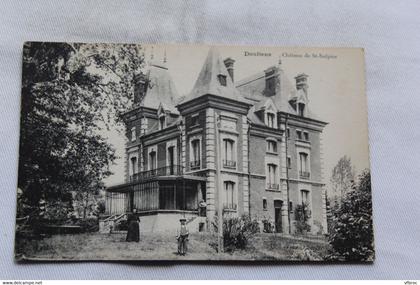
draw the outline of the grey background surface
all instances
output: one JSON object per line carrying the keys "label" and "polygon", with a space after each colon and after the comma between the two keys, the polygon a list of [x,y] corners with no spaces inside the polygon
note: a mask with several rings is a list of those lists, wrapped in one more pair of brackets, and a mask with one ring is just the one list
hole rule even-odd
{"label": "grey background surface", "polygon": [[[420,278],[420,170],[419,166],[420,120],[420,1],[414,1],[180,1],[1,1],[0,6],[0,139],[0,173],[1,189],[0,210],[0,279],[142,279],[224,278],[241,279],[409,279]],[[366,54],[367,88],[374,209],[377,258],[373,265],[245,264],[240,265],[228,264],[164,264],[96,263],[92,262],[76,263],[15,264],[13,260],[13,242],[15,211],[15,196],[17,167],[22,43],[28,40],[151,43],[209,43],[254,45],[364,47]]]}

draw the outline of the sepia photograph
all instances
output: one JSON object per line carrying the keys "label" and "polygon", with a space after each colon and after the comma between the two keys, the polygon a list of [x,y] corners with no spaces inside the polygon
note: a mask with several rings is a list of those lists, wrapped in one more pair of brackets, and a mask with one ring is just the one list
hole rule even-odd
{"label": "sepia photograph", "polygon": [[321,48],[136,44],[27,42],[23,46],[19,156],[15,247],[15,260],[20,261],[60,261],[95,260],[136,261],[140,260],[211,261],[373,262],[375,258],[365,82],[364,50],[359,48]]}

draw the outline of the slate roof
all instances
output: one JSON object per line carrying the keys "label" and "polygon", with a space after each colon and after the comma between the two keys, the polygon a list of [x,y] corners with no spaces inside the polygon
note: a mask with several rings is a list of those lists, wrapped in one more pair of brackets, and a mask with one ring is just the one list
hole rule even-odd
{"label": "slate roof", "polygon": [[[238,101],[248,103],[248,100],[242,97],[239,91],[235,87],[222,59],[219,52],[216,47],[211,47],[209,51],[206,59],[196,81],[194,86],[189,94],[185,98],[182,103],[192,100],[201,96],[209,94],[222,97],[227,98]],[[226,86],[221,85],[218,78],[218,75],[222,75],[226,76]]]}
{"label": "slate roof", "polygon": [[[253,102],[255,107],[250,109],[248,116],[251,121],[260,125],[261,121],[250,113],[259,110],[262,105],[264,105],[268,97],[264,95],[265,85],[265,72],[263,71],[236,82],[236,87],[240,92],[243,97]],[[282,69],[277,66],[272,66],[277,69],[280,82],[280,90],[277,91],[276,94],[270,97],[279,111],[292,114],[296,114],[296,110],[292,106],[289,101],[294,98],[297,99],[304,99],[306,103],[308,103],[307,95],[305,94],[303,90],[297,90],[295,84],[291,82]],[[319,120],[310,110],[307,104],[306,105],[307,117],[314,119]]]}
{"label": "slate roof", "polygon": [[179,100],[179,96],[170,74],[167,68],[164,63],[160,63],[155,61],[151,61],[147,72],[147,76],[149,80],[149,85],[147,89],[146,94],[142,102],[143,106],[155,109],[158,109],[160,104],[166,110],[168,110],[172,113],[178,114],[177,108],[175,108],[177,100]]}

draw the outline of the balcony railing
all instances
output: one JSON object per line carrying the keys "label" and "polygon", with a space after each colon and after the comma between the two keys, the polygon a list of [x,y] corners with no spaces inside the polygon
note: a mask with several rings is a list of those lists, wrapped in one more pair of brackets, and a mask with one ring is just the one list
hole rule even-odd
{"label": "balcony railing", "polygon": [[182,175],[183,173],[183,167],[180,165],[169,165],[171,166],[167,166],[150,170],[137,173],[134,174],[130,176],[130,182],[140,181],[151,178],[161,176]]}
{"label": "balcony railing", "polygon": [[236,161],[228,160],[223,160],[223,167],[230,168],[236,168]]}
{"label": "balcony railing", "polygon": [[191,169],[195,169],[200,168],[200,160],[195,160],[197,161],[191,161],[189,162],[190,168]]}
{"label": "balcony railing", "polygon": [[300,174],[300,178],[305,179],[309,179],[310,177],[310,172],[304,171],[300,171],[299,174]]}
{"label": "balcony railing", "polygon": [[223,205],[223,209],[226,210],[236,211],[237,209],[237,204],[233,203],[224,203]]}
{"label": "balcony railing", "polygon": [[279,184],[277,184],[267,183],[267,189],[272,190],[279,190]]}

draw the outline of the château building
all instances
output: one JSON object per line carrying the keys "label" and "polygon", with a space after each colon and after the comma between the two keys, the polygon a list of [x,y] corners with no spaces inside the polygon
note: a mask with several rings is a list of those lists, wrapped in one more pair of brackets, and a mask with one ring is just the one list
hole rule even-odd
{"label": "ch\u00e2teau building", "polygon": [[[276,232],[292,234],[296,231],[296,208],[303,203],[309,208],[311,231],[314,235],[327,231],[326,220],[325,197],[322,179],[321,135],[326,123],[317,118],[310,110],[308,87],[308,75],[297,74],[293,83],[287,78],[280,63],[243,80],[234,82],[234,59],[228,58],[223,60],[216,47],[211,47],[190,94],[180,99],[165,63],[150,62],[147,70],[136,78],[133,106],[123,114],[126,130],[125,184],[106,188],[106,214],[111,217],[137,209],[140,214],[142,231],[170,231],[178,228],[180,216],[187,218],[190,231],[210,231],[218,211],[222,211],[224,217],[247,214],[261,221],[271,221]],[[199,211],[199,203],[205,206]]]}

